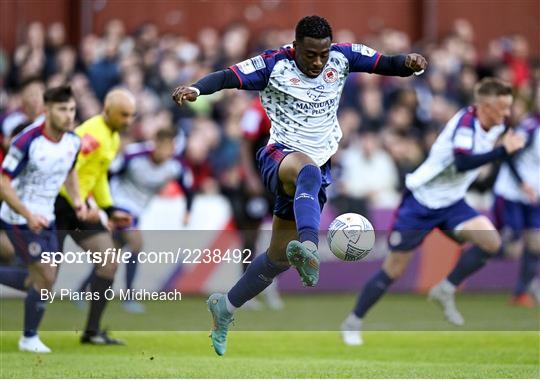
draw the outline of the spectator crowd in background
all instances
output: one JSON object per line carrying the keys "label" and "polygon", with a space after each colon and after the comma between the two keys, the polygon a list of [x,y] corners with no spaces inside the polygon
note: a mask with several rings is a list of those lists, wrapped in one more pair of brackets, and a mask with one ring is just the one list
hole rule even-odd
{"label": "spectator crowd in background", "polygon": [[[137,100],[137,121],[132,128],[124,132],[123,143],[147,140],[161,127],[173,127],[185,143],[185,157],[193,169],[197,191],[218,192],[222,187],[241,186],[243,175],[240,148],[242,136],[240,121],[257,93],[229,90],[203,97],[182,108],[177,108],[171,98],[171,89],[180,84],[190,84],[209,72],[225,68],[268,49],[291,43],[294,38],[294,30],[268,30],[257,38],[243,24],[233,24],[223,31],[207,28],[200,31],[195,42],[177,34],[161,34],[155,25],[145,24],[129,35],[121,21],[111,20],[102,35],[85,35],[77,46],[67,44],[65,25],[54,23],[45,28],[41,23],[29,24],[25,39],[10,56],[4,51],[0,51],[0,110],[4,153],[10,135],[16,127],[32,121],[42,113],[41,94],[45,88],[67,83],[72,85],[77,101],[77,118],[79,123],[100,112],[104,96],[113,87],[122,86],[132,91]],[[503,36],[492,41],[481,52],[474,47],[474,28],[466,20],[457,20],[451,33],[440,41],[412,45],[407,35],[397,30],[382,29],[368,36],[356,36],[349,30],[335,30],[335,42],[360,42],[388,55],[410,52],[422,53],[428,60],[430,66],[423,76],[408,78],[386,77],[364,74],[351,74],[342,94],[339,118],[344,134],[340,149],[332,162],[335,172],[331,195],[333,206],[339,211],[367,212],[368,207],[393,207],[397,204],[405,175],[421,163],[439,131],[457,110],[471,103],[473,86],[480,77],[492,75],[511,83],[516,91],[511,125],[517,123],[529,109],[532,96],[540,84],[540,62],[530,55],[527,39],[519,35]],[[475,185],[478,191],[486,190],[486,178]]]}

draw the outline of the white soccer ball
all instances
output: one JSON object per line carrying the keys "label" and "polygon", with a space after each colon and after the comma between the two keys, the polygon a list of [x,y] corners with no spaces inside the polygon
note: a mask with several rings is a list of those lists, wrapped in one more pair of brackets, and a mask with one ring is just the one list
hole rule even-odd
{"label": "white soccer ball", "polygon": [[373,227],[368,219],[361,215],[353,213],[346,213],[335,218],[330,225],[327,235],[328,244],[332,253],[339,259],[345,261],[357,261],[363,259],[369,254],[375,243],[375,235]]}

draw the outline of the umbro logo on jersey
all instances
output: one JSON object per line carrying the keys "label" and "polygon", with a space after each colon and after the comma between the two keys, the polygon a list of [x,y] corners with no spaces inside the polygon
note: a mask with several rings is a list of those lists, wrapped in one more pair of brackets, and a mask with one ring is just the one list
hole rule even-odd
{"label": "umbro logo on jersey", "polygon": [[297,85],[301,82],[299,78],[291,78],[290,81],[293,85]]}

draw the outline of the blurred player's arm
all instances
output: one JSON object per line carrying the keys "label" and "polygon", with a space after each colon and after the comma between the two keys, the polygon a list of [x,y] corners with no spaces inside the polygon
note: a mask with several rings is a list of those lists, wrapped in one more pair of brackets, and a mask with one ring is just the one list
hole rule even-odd
{"label": "blurred player's arm", "polygon": [[524,182],[522,177],[517,169],[517,168],[514,161],[515,157],[516,156],[511,156],[507,158],[506,162],[514,179],[515,179],[518,184],[523,185]]}
{"label": "blurred player's arm", "polygon": [[42,228],[46,228],[49,224],[46,218],[40,215],[31,213],[22,202],[16,193],[12,185],[10,176],[2,171],[0,179],[0,200],[5,201],[10,207],[14,211],[26,219],[29,228],[33,231],[39,233]]}
{"label": "blurred player's arm", "polygon": [[244,167],[246,177],[246,181],[247,189],[250,194],[254,196],[258,195],[262,195],[264,191],[264,187],[255,167],[253,157],[252,158],[253,146],[254,144],[252,140],[245,136],[241,140],[241,157],[242,163]]}
{"label": "blurred player's arm", "polygon": [[[515,160],[519,152],[515,155],[509,156],[506,160],[506,162],[514,179],[519,185],[521,189],[532,203],[538,203],[540,194],[537,194],[533,186],[523,180],[523,176],[519,172],[515,164]],[[529,135],[523,149],[528,148],[532,143],[532,139]]]}
{"label": "blurred player's arm", "polygon": [[128,161],[124,152],[120,152],[115,158],[110,165],[108,171],[108,175],[109,177],[116,176],[120,175],[126,171]]}
{"label": "blurred player's arm", "polygon": [[107,173],[105,171],[100,177],[92,190],[92,193],[99,208],[103,209],[107,214],[114,227],[117,228],[127,227],[131,225],[132,219],[131,215],[127,212],[113,206],[113,200],[110,191]]}
{"label": "blurred player's arm", "polygon": [[28,162],[28,154],[29,144],[23,139],[13,141],[3,162],[0,172],[0,199],[6,202],[12,210],[26,219],[29,228],[33,231],[39,233],[41,229],[47,227],[49,224],[48,220],[43,216],[31,213],[21,200],[13,187],[11,182],[25,167]]}
{"label": "blurred player's arm", "polygon": [[186,203],[186,209],[183,220],[182,222],[184,226],[188,224],[190,220],[192,207],[195,194],[194,187],[194,181],[192,172],[184,164],[182,173],[176,180],[185,197]]}
{"label": "blurred player's arm", "polygon": [[193,101],[200,95],[208,95],[224,89],[240,88],[241,84],[239,79],[235,73],[230,69],[227,69],[219,71],[207,75],[191,86],[178,86],[173,92],[172,96],[175,102],[180,106],[182,105],[184,100]]}
{"label": "blurred player's arm", "polygon": [[524,147],[524,138],[515,134],[512,130],[508,130],[502,138],[502,145],[495,148],[487,153],[477,154],[472,154],[473,132],[465,128],[458,127],[458,131],[454,140],[454,162],[458,172],[463,172],[477,168],[485,164],[499,159],[503,159],[515,153]]}
{"label": "blurred player's arm", "polygon": [[74,167],[73,167],[66,178],[64,184],[66,191],[70,198],[73,202],[73,206],[76,212],[77,218],[84,221],[87,217],[87,207],[85,202],[81,198],[79,189],[79,185],[78,176],[76,171]]}

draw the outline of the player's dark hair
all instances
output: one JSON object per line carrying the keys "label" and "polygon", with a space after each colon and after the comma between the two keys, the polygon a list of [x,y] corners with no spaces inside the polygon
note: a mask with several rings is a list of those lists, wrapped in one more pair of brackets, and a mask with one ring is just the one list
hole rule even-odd
{"label": "player's dark hair", "polygon": [[173,140],[176,136],[176,131],[171,128],[161,128],[155,133],[154,138],[157,141]]}
{"label": "player's dark hair", "polygon": [[492,77],[486,77],[476,84],[474,91],[475,98],[486,96],[499,96],[512,95],[512,87],[500,80]]}
{"label": "player's dark hair", "polygon": [[45,103],[59,103],[66,102],[74,98],[74,96],[71,87],[66,85],[56,87],[47,89],[44,94],[43,98]]}
{"label": "player's dark hair", "polygon": [[314,15],[312,16],[307,16],[303,18],[297,23],[295,31],[295,40],[300,42],[306,37],[310,37],[316,39],[324,39],[329,37],[331,41],[333,38],[332,29],[330,25],[326,19],[319,16]]}

